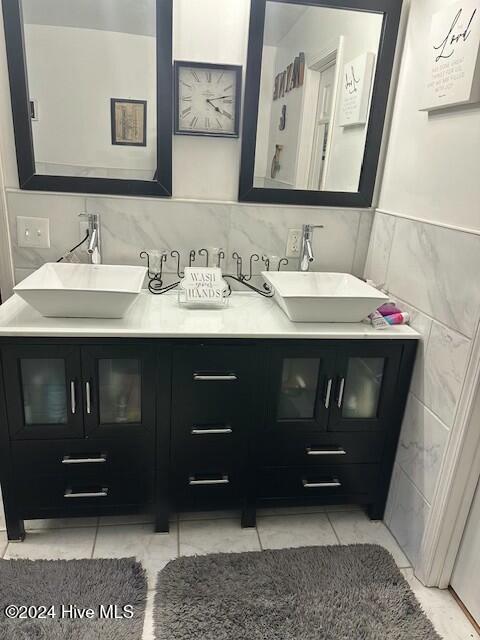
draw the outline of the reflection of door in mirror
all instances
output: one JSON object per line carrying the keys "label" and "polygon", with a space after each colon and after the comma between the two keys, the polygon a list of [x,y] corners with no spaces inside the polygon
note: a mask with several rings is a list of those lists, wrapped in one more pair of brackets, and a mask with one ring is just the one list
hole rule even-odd
{"label": "reflection of door in mirror", "polygon": [[[125,179],[152,181],[157,168],[156,94],[157,90],[156,40],[156,0],[121,1],[99,0],[78,0],[74,3],[57,0],[42,2],[35,0],[22,0],[26,61],[30,97],[37,109],[32,124],[36,174],[48,175]],[[129,125],[128,136],[126,130],[125,123]]]}
{"label": "reflection of door in mirror", "polygon": [[[346,102],[343,95],[344,67],[358,60],[357,67],[363,59],[377,60],[383,17],[381,13],[316,6],[314,4],[266,0],[254,174],[254,188],[358,192],[364,155],[368,118],[363,121],[352,119],[346,123],[342,109],[349,108],[354,114],[358,105],[369,105],[373,75],[365,75],[364,81],[358,85],[358,95]],[[278,146],[282,146],[281,166],[273,178],[270,173],[271,160]],[[289,113],[284,129],[278,129],[283,107]],[[302,68],[301,81],[294,70]]]}
{"label": "reflection of door in mirror", "polygon": [[320,71],[319,89],[317,103],[317,108],[312,151],[310,165],[308,188],[318,190],[323,188],[327,165],[326,161],[327,149],[331,127],[332,111],[335,86],[336,61],[332,61]]}

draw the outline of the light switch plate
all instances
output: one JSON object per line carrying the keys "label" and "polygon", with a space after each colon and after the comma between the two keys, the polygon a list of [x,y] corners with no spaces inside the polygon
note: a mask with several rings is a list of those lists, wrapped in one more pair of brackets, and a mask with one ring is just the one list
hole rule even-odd
{"label": "light switch plate", "polygon": [[49,222],[49,218],[40,218],[17,216],[17,246],[20,247],[43,248],[50,248]]}

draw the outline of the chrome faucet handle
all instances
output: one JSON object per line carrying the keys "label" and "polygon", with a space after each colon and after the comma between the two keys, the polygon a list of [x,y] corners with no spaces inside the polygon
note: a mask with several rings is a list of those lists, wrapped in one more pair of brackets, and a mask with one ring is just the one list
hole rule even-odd
{"label": "chrome faucet handle", "polygon": [[313,229],[320,228],[324,228],[324,225],[322,225],[304,224],[303,226],[307,229],[311,230]]}

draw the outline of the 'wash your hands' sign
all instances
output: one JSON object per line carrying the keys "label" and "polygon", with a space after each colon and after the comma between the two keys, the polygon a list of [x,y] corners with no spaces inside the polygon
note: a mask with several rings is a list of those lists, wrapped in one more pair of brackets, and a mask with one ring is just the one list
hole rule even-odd
{"label": "'wash your hands' sign", "polygon": [[431,29],[426,48],[427,61],[426,74],[426,83],[422,110],[433,110],[458,105],[469,104],[480,101],[480,0],[464,0],[448,6],[432,16]]}
{"label": "'wash your hands' sign", "polygon": [[226,296],[228,292],[228,286],[222,275],[221,269],[214,267],[186,267],[184,277],[180,284],[181,294],[179,299],[181,303],[197,306],[225,305],[226,301]]}

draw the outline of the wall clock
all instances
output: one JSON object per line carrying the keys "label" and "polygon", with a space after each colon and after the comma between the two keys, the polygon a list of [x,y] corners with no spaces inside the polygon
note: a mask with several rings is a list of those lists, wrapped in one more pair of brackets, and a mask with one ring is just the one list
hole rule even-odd
{"label": "wall clock", "polygon": [[238,138],[239,134],[242,70],[242,66],[181,61],[175,61],[174,66],[175,88],[175,134],[186,135],[195,135]]}

